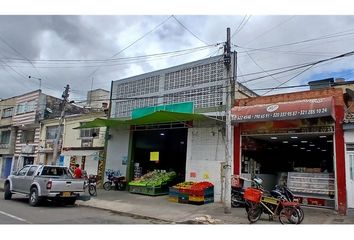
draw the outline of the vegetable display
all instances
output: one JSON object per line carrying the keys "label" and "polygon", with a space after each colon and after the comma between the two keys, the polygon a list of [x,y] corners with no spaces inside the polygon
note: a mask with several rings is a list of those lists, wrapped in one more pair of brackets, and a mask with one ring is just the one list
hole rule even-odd
{"label": "vegetable display", "polygon": [[176,177],[176,173],[174,171],[168,172],[164,172],[156,170],[153,171],[148,173],[139,178],[134,180],[129,183],[130,186],[139,186],[156,187],[167,184],[168,182],[172,180]]}

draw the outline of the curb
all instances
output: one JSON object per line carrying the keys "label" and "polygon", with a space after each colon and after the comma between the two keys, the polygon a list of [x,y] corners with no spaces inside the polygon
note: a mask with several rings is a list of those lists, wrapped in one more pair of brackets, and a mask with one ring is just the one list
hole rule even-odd
{"label": "curb", "polygon": [[171,223],[173,224],[178,223],[178,222],[170,220],[158,218],[153,217],[149,216],[136,214],[132,213],[115,210],[103,207],[97,206],[88,205],[82,204],[79,202],[75,205],[86,207],[92,208],[109,211],[115,213],[125,216],[133,217],[137,218],[146,219],[152,220],[165,222],[167,223]]}

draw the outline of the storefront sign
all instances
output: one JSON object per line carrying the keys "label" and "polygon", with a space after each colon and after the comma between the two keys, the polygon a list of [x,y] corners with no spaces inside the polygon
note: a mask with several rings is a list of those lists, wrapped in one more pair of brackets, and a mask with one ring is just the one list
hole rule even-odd
{"label": "storefront sign", "polygon": [[150,161],[153,161],[158,162],[159,160],[159,152],[150,152]]}
{"label": "storefront sign", "polygon": [[326,97],[328,98],[307,99],[289,102],[283,102],[272,104],[267,104],[248,106],[237,106],[231,109],[232,119],[232,123],[247,122],[252,122],[285,120],[298,119],[312,118],[316,118],[326,116],[333,116],[333,107],[334,103],[332,97]]}

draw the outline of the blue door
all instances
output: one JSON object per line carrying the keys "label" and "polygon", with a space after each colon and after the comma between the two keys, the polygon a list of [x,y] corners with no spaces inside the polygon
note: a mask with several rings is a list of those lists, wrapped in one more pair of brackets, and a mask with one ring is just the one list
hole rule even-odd
{"label": "blue door", "polygon": [[5,163],[4,174],[4,178],[6,178],[10,175],[11,171],[11,168],[12,158],[5,158]]}

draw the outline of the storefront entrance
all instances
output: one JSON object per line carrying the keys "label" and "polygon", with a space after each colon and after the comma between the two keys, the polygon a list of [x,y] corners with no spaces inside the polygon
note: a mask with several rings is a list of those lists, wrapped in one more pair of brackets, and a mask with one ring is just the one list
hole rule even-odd
{"label": "storefront entrance", "polygon": [[294,193],[298,201],[304,205],[308,205],[331,208],[335,208],[335,186],[333,149],[333,133],[327,132],[323,133],[314,132],[302,133],[281,134],[277,133],[269,134],[242,135],[241,170],[241,174],[245,177],[250,178],[254,175],[261,177],[264,181],[264,186],[267,190],[271,190],[276,185],[287,185]]}
{"label": "storefront entrance", "polygon": [[347,198],[348,204],[348,208],[353,209],[354,209],[354,164],[354,144],[347,144],[346,149],[347,147],[346,158],[346,164],[347,162],[346,170]]}
{"label": "storefront entrance", "polygon": [[175,171],[177,175],[176,181],[181,182],[185,180],[186,159],[187,143],[187,128],[179,128],[175,129],[171,128],[171,129],[142,130],[133,132],[132,158],[133,166],[133,176],[138,177],[151,171],[156,170]]}

